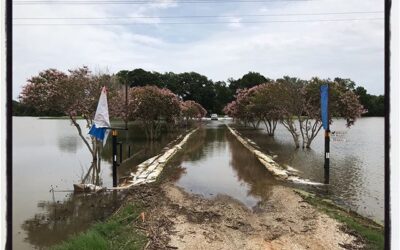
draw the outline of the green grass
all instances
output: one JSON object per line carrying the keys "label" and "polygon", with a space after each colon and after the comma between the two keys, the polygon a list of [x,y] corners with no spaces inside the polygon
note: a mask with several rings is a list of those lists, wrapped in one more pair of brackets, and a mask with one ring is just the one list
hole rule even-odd
{"label": "green grass", "polygon": [[134,226],[134,221],[137,220],[142,209],[141,207],[133,204],[127,204],[117,213],[110,217],[107,221],[95,224],[87,231],[73,236],[66,241],[52,248],[54,250],[111,250],[122,249],[126,250],[143,249],[147,241],[146,236]]}
{"label": "green grass", "polygon": [[384,230],[383,226],[354,212],[347,210],[336,205],[330,200],[323,199],[314,195],[300,190],[295,190],[304,200],[329,216],[344,224],[349,232],[361,238],[365,241],[367,249],[371,249],[376,250],[384,249]]}

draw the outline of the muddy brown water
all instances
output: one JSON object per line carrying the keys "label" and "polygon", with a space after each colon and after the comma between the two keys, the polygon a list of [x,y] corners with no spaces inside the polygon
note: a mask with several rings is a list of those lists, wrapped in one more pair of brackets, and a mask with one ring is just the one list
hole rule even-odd
{"label": "muddy brown water", "polygon": [[[108,217],[119,205],[124,195],[114,197],[107,193],[102,195],[74,195],[68,192],[50,192],[51,186],[56,190],[72,190],[72,183],[77,183],[85,173],[90,164],[90,155],[68,120],[47,120],[24,117],[13,117],[13,241],[14,249],[25,249],[44,248],[58,243],[73,234],[85,230],[94,222]],[[206,121],[202,128],[191,137],[183,151],[177,154],[167,166],[177,185],[189,192],[212,198],[218,195],[229,195],[255,210],[269,197],[273,185],[278,183],[260,163],[229,133],[224,124],[230,121]],[[353,128],[346,130],[340,120],[334,123],[333,128],[339,131],[345,131],[345,142],[332,142],[332,160],[331,183],[328,189],[318,190],[364,215],[383,221],[383,174],[383,119],[377,118],[359,120]],[[311,150],[295,150],[288,135],[283,128],[278,127],[276,137],[271,139],[261,130],[243,130],[242,133],[257,142],[263,150],[278,156],[276,160],[282,164],[287,164],[300,170],[303,177],[316,181],[323,181],[322,134],[315,140]],[[178,135],[164,135],[160,141],[150,144],[144,138],[144,132],[132,125],[128,133],[120,132],[120,141],[132,144],[131,152],[137,156],[119,168],[119,176],[127,175],[131,167],[155,155]],[[99,178],[103,186],[112,186],[110,139],[104,150],[101,172]]]}
{"label": "muddy brown water", "polygon": [[[91,155],[77,134],[76,128],[72,126],[68,120],[62,119],[41,119],[29,117],[13,117],[13,245],[13,249],[26,249],[45,248],[63,241],[73,234],[78,233],[86,229],[94,222],[106,218],[118,207],[123,196],[111,197],[108,193],[96,195],[75,195],[67,191],[73,189],[73,184],[78,183],[87,172],[91,161]],[[119,131],[119,141],[131,144],[131,155],[135,154],[128,164],[124,164],[119,168],[118,175],[125,176],[133,166],[155,155],[172,140],[176,138],[177,134],[163,135],[162,139],[153,143],[146,142],[143,131],[134,125],[130,125],[130,133]],[[100,184],[107,187],[112,187],[111,148],[110,137],[102,153],[101,171],[98,177]],[[129,152],[126,147],[123,151],[124,159]],[[79,123],[84,127],[84,123],[80,119]],[[59,192],[49,192],[51,188]],[[124,124],[114,124],[120,127]]]}
{"label": "muddy brown water", "polygon": [[[212,121],[190,139],[183,153],[171,165],[180,168],[176,183],[187,191],[208,197],[212,197],[218,194],[224,194],[234,197],[251,208],[256,208],[261,201],[267,199],[271,185],[276,184],[269,173],[226,129],[223,121]],[[318,193],[334,201],[338,204],[351,209],[378,222],[384,223],[384,118],[360,118],[350,129],[346,127],[344,120],[335,119],[330,129],[338,134],[331,139],[331,158],[330,185],[314,186],[293,184],[278,182],[282,185],[286,185]],[[315,139],[311,149],[296,149],[292,141],[292,137],[282,125],[277,126],[275,137],[268,136],[263,128],[257,130],[237,127],[242,135],[255,141],[262,151],[276,156],[275,161],[283,165],[288,165],[300,171],[299,176],[317,182],[324,183],[324,177],[323,164],[324,140],[322,131]]]}
{"label": "muddy brown water", "polygon": [[228,195],[240,201],[250,208],[256,209],[261,201],[267,199],[272,188],[277,182],[261,163],[247,150],[243,147],[240,143],[227,129],[223,121],[211,121],[205,125],[190,138],[184,148],[184,151],[178,154],[168,165],[168,167],[178,169],[175,179],[178,186],[183,187],[186,191],[204,196],[210,198],[216,197],[218,195]]}
{"label": "muddy brown water", "polygon": [[[376,117],[358,119],[353,127],[347,128],[343,119],[335,119],[330,129],[338,135],[332,135],[330,153],[330,185],[321,187],[315,190],[338,203],[378,222],[384,223],[384,118]],[[324,161],[324,140],[323,131],[320,132],[313,142],[310,149],[295,149],[291,135],[283,126],[278,124],[274,137],[267,136],[264,129],[254,130],[238,129],[243,135],[257,143],[264,152],[277,156],[275,161],[283,165],[288,165],[301,171],[299,175],[317,182],[324,182],[324,173],[323,169]]]}

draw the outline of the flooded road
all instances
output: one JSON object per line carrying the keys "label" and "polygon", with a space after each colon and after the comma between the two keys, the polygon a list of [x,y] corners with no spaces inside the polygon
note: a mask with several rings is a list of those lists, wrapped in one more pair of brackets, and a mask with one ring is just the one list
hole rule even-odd
{"label": "flooded road", "polygon": [[[171,165],[181,169],[177,178],[177,185],[183,187],[186,191],[210,197],[220,194],[226,194],[242,202],[251,208],[256,208],[261,201],[268,199],[268,195],[271,185],[277,184],[262,164],[229,133],[222,121],[214,121],[205,125],[203,129],[193,136],[185,148],[185,152]],[[313,187],[300,184],[279,183],[283,185],[289,185],[324,195],[338,203],[378,222],[384,223],[384,147],[383,118],[361,118],[350,129],[346,128],[344,120],[335,120],[331,129],[341,135],[331,139],[331,160],[330,185]],[[290,166],[299,170],[299,176],[320,183],[324,183],[323,158],[324,142],[323,133],[320,133],[314,141],[311,149],[295,149],[291,136],[282,125],[278,125],[275,137],[268,136],[264,130],[244,129],[239,130],[244,136],[253,140],[266,153],[276,156],[275,161],[280,164]]]}
{"label": "flooded road", "polygon": [[[335,120],[331,126],[331,130],[339,134],[338,136],[332,136],[330,149],[330,185],[318,190],[340,204],[350,208],[367,217],[383,223],[384,219],[384,119],[376,117],[358,119],[354,125],[350,128],[346,128],[344,120]],[[245,136],[253,140],[265,152],[271,155],[276,155],[276,162],[283,165],[288,165],[301,171],[299,175],[317,182],[324,182],[324,173],[323,169],[324,161],[324,139],[322,130],[318,135],[313,142],[310,149],[295,149],[291,135],[282,125],[278,124],[274,137],[268,136],[263,129],[255,130],[244,129],[238,130]]]}
{"label": "flooded road", "polygon": [[[109,194],[90,196],[86,195],[74,195],[69,192],[48,192],[52,188],[59,190],[71,190],[74,183],[78,183],[89,167],[91,158],[89,153],[68,120],[45,120],[23,117],[13,117],[13,244],[15,249],[30,249],[47,247],[58,243],[73,234],[86,229],[94,222],[108,217],[120,203],[124,196],[113,197]],[[236,199],[255,211],[270,197],[273,185],[284,184],[275,180],[262,164],[230,134],[225,124],[230,121],[205,121],[200,130],[192,135],[183,149],[167,165],[165,170],[178,186],[189,192],[211,198],[221,195],[227,195]],[[341,121],[335,122],[332,130],[345,131],[345,141],[333,141],[331,145],[331,186],[320,190],[334,200],[378,221],[383,221],[384,206],[383,183],[384,170],[383,137],[383,118],[362,118],[350,130],[346,130]],[[296,150],[293,146],[290,136],[283,128],[278,126],[275,138],[267,136],[263,130],[244,130],[239,132],[253,140],[267,153],[277,155],[276,161],[281,164],[287,164],[300,170],[300,176],[316,181],[323,181],[323,137],[321,132],[315,140],[311,150]],[[118,176],[127,175],[132,167],[157,154],[172,140],[176,138],[177,134],[164,135],[160,140],[154,143],[146,142],[143,131],[132,125],[128,132],[121,131],[118,140],[131,145],[131,154],[136,155],[130,161],[119,168]],[[110,187],[112,183],[111,172],[111,145],[109,140],[104,149],[101,172],[99,177],[103,186]],[[128,153],[126,147],[123,151],[124,159]]]}
{"label": "flooded road", "polygon": [[176,175],[176,184],[189,192],[202,195],[211,198],[217,195],[228,195],[240,201],[250,208],[256,209],[261,201],[267,199],[272,188],[277,182],[261,163],[257,160],[255,156],[245,149],[229,131],[222,121],[212,121],[205,125],[191,137],[185,146],[184,152],[175,157],[167,167],[180,169]]}

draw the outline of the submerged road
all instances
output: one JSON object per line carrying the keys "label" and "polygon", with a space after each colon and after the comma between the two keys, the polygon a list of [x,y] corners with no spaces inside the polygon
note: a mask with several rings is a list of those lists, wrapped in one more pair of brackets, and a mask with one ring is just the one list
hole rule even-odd
{"label": "submerged road", "polygon": [[268,171],[256,158],[253,154],[249,151],[230,133],[225,124],[226,121],[212,121],[205,124],[194,134],[190,138],[181,152],[168,163],[168,168],[172,168],[176,185],[182,187],[188,192],[202,195],[206,197],[214,197],[217,195],[227,195],[240,201],[250,208],[255,208],[260,200],[267,199],[270,193],[271,187],[277,183],[273,176]]}

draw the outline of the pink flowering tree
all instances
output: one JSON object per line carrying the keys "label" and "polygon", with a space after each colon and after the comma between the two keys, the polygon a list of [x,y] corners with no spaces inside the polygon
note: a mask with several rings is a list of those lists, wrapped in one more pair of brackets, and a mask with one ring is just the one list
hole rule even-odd
{"label": "pink flowering tree", "polygon": [[279,108],[277,100],[274,95],[276,95],[275,90],[276,85],[272,82],[268,82],[270,83],[262,84],[258,85],[252,88],[254,93],[250,98],[252,113],[257,114],[256,117],[264,123],[266,129],[269,136],[273,136],[278,122],[281,118],[281,114]]}
{"label": "pink flowering tree", "polygon": [[320,79],[315,77],[308,81],[303,90],[304,96],[304,112],[302,116],[297,116],[297,118],[303,142],[302,146],[306,148],[310,148],[312,142],[322,127],[320,104],[320,86],[324,84],[329,84],[329,124],[333,122],[332,117],[341,117],[346,119],[347,128],[354,124],[355,120],[361,116],[365,111],[359,100],[357,95],[354,92],[352,86],[347,86],[339,79],[335,79],[334,81],[327,79]]}
{"label": "pink flowering tree", "polygon": [[145,86],[141,87],[135,87],[128,90],[128,107],[125,106],[125,103],[119,103],[116,101],[125,94],[122,91],[118,94],[120,97],[113,100],[112,114],[119,118],[132,121],[138,121],[144,129],[148,139],[153,140],[157,139],[160,135],[161,131],[163,125],[173,125],[177,123],[179,119],[181,110],[180,105],[180,100],[177,95],[176,95],[169,90],[164,88],[159,88],[155,86]]}
{"label": "pink flowering tree", "polygon": [[198,103],[194,101],[190,100],[186,101],[182,101],[181,104],[181,113],[182,117],[186,124],[187,125],[189,121],[195,119],[199,120],[207,114],[206,110]]}
{"label": "pink flowering tree", "polygon": [[322,127],[320,104],[320,85],[329,83],[330,89],[330,103],[329,101],[330,124],[332,121],[332,117],[342,117],[346,120],[349,127],[359,118],[364,111],[363,107],[360,103],[357,96],[353,91],[353,86],[345,82],[352,82],[337,78],[333,81],[328,79],[322,80],[315,77],[308,81],[296,78],[286,76],[273,82],[255,86],[249,89],[238,90],[234,101],[225,106],[224,112],[235,119],[242,121],[245,125],[250,124],[256,129],[261,120],[264,122],[268,135],[273,135],[278,121],[288,130],[292,137],[296,148],[300,148],[300,142],[303,148],[310,148],[313,140],[315,139]]}
{"label": "pink flowering tree", "polygon": [[71,70],[67,73],[54,69],[48,69],[41,72],[36,76],[31,77],[23,88],[19,98],[21,103],[34,107],[40,111],[47,112],[51,111],[65,114],[70,120],[72,124],[76,129],[80,137],[91,154],[93,159],[91,168],[99,170],[100,161],[97,160],[99,156],[101,144],[94,139],[87,135],[83,134],[81,126],[77,121],[77,117],[83,117],[87,128],[91,127],[96,109],[102,86],[107,86],[111,98],[114,94],[115,84],[113,79],[110,75],[102,74],[93,75],[87,67],[83,67]]}
{"label": "pink flowering tree", "polygon": [[241,122],[246,126],[250,125],[254,128],[258,128],[261,121],[261,115],[258,111],[258,107],[254,105],[252,101],[252,97],[253,97],[257,90],[257,86],[247,89],[238,89],[235,96],[236,99],[230,103],[229,103],[223,108],[224,113],[234,118],[236,121]]}

